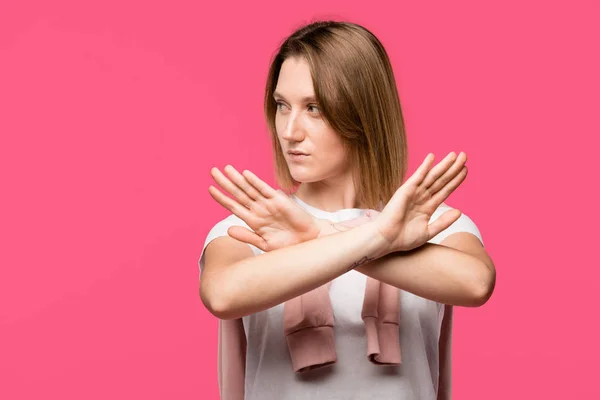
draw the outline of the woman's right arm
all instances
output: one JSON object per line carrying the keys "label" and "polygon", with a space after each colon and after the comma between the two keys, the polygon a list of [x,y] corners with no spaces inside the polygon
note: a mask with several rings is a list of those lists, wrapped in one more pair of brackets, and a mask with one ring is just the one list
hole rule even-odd
{"label": "woman's right arm", "polygon": [[373,223],[369,222],[355,229],[324,236],[308,241],[254,256],[249,246],[230,237],[221,237],[211,241],[205,250],[205,263],[201,278],[201,297],[204,304],[212,314],[221,319],[234,319],[268,309],[312,290],[328,282],[358,266],[387,254],[389,244],[379,232]]}

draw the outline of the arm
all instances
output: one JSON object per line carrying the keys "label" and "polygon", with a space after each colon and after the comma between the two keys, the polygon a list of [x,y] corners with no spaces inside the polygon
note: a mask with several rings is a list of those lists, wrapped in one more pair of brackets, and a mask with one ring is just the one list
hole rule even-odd
{"label": "arm", "polygon": [[[494,289],[496,276],[494,264],[477,237],[469,232],[456,232],[447,237],[440,245],[428,243],[409,251],[391,253],[356,268],[356,270],[366,275],[419,296],[444,304],[475,307],[483,305],[490,297]],[[352,224],[339,223],[332,225],[332,229],[322,230],[320,235],[327,235],[341,230],[358,229]]]}
{"label": "arm", "polygon": [[[207,308],[216,316],[222,319],[233,319],[269,308],[321,286],[353,268],[364,274],[422,297],[445,304],[464,306],[480,306],[491,296],[495,279],[495,271],[491,261],[474,235],[462,232],[453,234],[439,245],[429,243],[407,252],[396,252],[380,257],[383,244],[373,228],[366,224],[344,232],[325,232],[319,238],[252,257],[252,252],[247,245],[229,237],[218,238],[209,244],[206,250],[206,264],[201,283],[201,297]],[[481,258],[489,260],[487,265]]]}
{"label": "arm", "polygon": [[444,304],[473,307],[481,306],[488,300],[492,293],[495,285],[495,269],[491,260],[481,245],[478,238],[470,233],[460,232],[451,235],[440,245],[427,243],[416,249],[406,252],[397,252],[389,254],[379,259],[358,267],[357,271],[376,279],[425,298]]}
{"label": "arm", "polygon": [[234,319],[264,310],[310,291],[332,280],[353,268],[387,253],[387,242],[379,233],[373,223],[369,222],[358,228],[320,237],[252,257],[248,246],[232,238],[217,238],[206,247],[206,262],[202,275],[201,292],[202,300],[212,314],[221,319]]}

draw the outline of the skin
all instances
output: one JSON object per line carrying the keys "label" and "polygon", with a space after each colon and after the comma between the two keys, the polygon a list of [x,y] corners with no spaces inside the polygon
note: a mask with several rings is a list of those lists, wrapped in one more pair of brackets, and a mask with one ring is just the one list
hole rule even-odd
{"label": "skin", "polygon": [[[308,64],[302,58],[288,58],[282,65],[274,96],[278,106],[275,122],[278,137],[292,177],[297,181],[302,183],[295,194],[303,201],[325,211],[335,211],[341,209],[358,207],[350,169],[347,161],[348,157],[339,136],[321,115],[318,104],[315,99],[311,74]],[[300,150],[310,155],[299,161],[292,160],[288,152],[290,150]]]}
{"label": "skin", "polygon": [[[495,268],[476,236],[466,233],[454,233],[440,245],[425,243],[460,217],[459,210],[447,211],[429,226],[428,221],[435,210],[466,177],[466,155],[451,153],[432,169],[433,155],[429,154],[416,172],[399,188],[380,214],[370,212],[365,219],[334,227],[326,221],[316,220],[302,210],[282,192],[274,190],[249,171],[240,174],[231,165],[224,168],[227,177],[215,167],[210,171],[216,182],[235,199],[229,198],[212,186],[208,189],[213,198],[248,224],[252,231],[240,227],[230,228],[230,237],[217,238],[206,247],[206,262],[201,281],[201,297],[208,310],[221,319],[232,319],[267,309],[322,285],[352,269],[425,298],[451,305],[478,306],[484,304],[492,293],[495,282]],[[279,104],[276,125],[284,155],[291,149],[304,151],[310,155],[299,161],[289,156],[287,160],[293,177],[301,183],[296,195],[307,203],[326,211],[357,207],[355,192],[343,147],[337,135],[318,113],[318,104],[307,98],[315,97],[308,67],[302,60],[290,59],[284,62],[276,90]],[[267,252],[256,257],[245,243],[251,243]]]}

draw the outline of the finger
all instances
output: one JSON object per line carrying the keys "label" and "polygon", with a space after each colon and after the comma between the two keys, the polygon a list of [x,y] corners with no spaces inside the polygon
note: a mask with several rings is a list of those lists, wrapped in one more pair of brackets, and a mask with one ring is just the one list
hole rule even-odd
{"label": "finger", "polygon": [[440,177],[446,172],[450,169],[456,159],[456,155],[455,152],[451,152],[441,161],[430,170],[421,185],[425,189],[429,188]]}
{"label": "finger", "polygon": [[[249,207],[253,200],[246,193],[235,184],[227,177],[217,168],[213,167],[211,170],[211,175],[215,181],[221,187],[230,194],[242,205]],[[226,169],[231,166],[225,166]]]}
{"label": "finger", "polygon": [[248,170],[244,170],[242,174],[252,186],[258,190],[262,195],[268,199],[275,197],[278,193],[274,189],[260,179],[254,174]]}
{"label": "finger", "polygon": [[247,180],[244,176],[237,171],[233,166],[229,165],[225,166],[225,171],[233,183],[239,188],[244,191],[246,195],[248,195],[252,199],[256,201],[262,196]]}
{"label": "finger", "polygon": [[464,181],[467,175],[468,171],[467,167],[463,166],[460,172],[456,176],[434,195],[432,196],[431,200],[436,208],[445,200],[449,197],[452,192]]}
{"label": "finger", "polygon": [[414,188],[418,187],[421,183],[427,174],[434,160],[434,156],[432,153],[428,153],[423,162],[416,170],[394,193],[392,197],[384,207],[382,211],[389,208],[393,209],[399,204],[405,203],[402,199],[406,196],[407,189],[411,189],[409,191],[414,191]]}
{"label": "finger", "polygon": [[220,190],[211,185],[208,190],[212,198],[232,213],[240,218],[247,223],[252,219],[252,214],[247,208],[236,201],[223,194]]}
{"label": "finger", "polygon": [[406,183],[410,183],[416,185],[416,186],[420,185],[425,178],[433,162],[435,157],[432,153],[428,153],[423,162],[411,176]]}
{"label": "finger", "polygon": [[244,227],[238,226],[233,226],[228,229],[227,233],[233,238],[242,242],[250,244],[266,252],[268,247],[266,241],[261,237],[257,234],[250,230]]}
{"label": "finger", "polygon": [[462,213],[457,209],[452,209],[445,212],[439,217],[435,221],[428,225],[429,239],[433,238],[441,232],[449,227],[456,221],[459,219]]}
{"label": "finger", "polygon": [[429,187],[429,192],[433,195],[442,188],[449,182],[461,171],[467,160],[466,154],[463,152],[461,152],[456,159],[440,178],[439,176]]}

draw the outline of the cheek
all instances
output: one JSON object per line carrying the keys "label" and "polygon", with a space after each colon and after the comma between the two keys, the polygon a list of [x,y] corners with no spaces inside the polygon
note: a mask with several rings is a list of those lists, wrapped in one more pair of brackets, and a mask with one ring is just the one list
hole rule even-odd
{"label": "cheek", "polygon": [[343,142],[335,132],[328,132],[326,147],[328,149],[327,156],[334,160],[338,163],[345,161],[346,157],[346,151]]}
{"label": "cheek", "polygon": [[278,116],[276,116],[275,121],[275,127],[277,136],[281,139],[281,137],[280,133],[283,132],[284,124],[283,126],[282,119]]}

